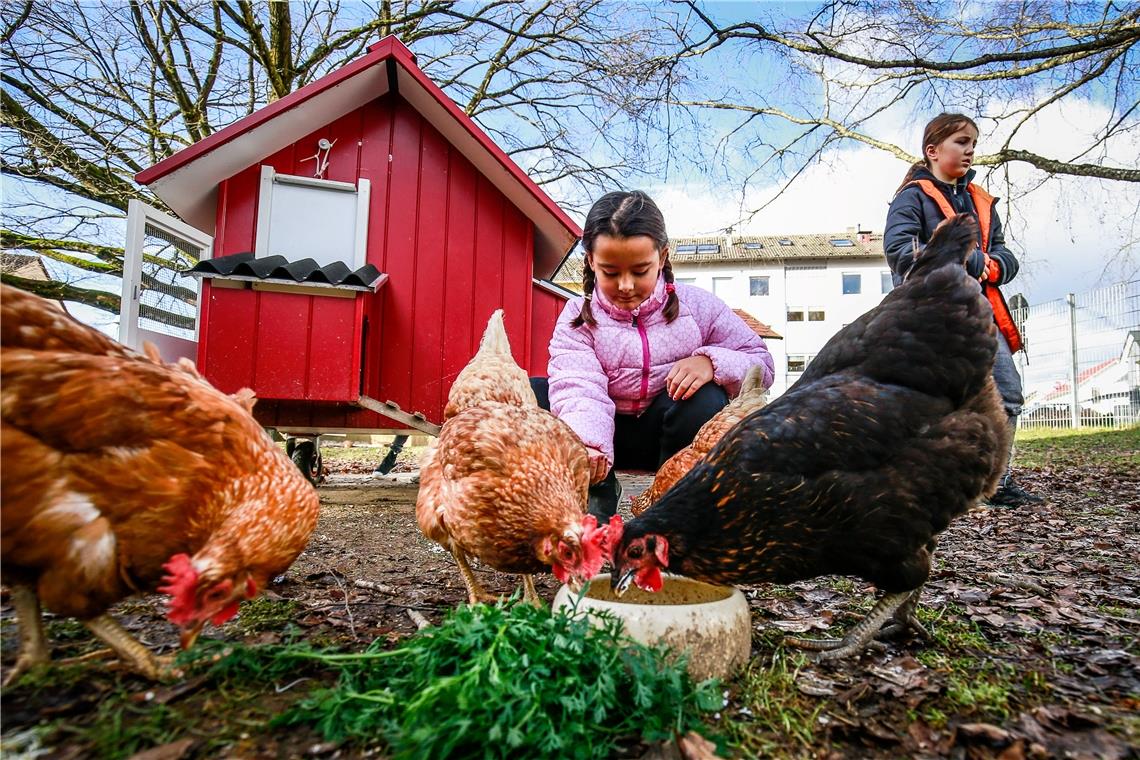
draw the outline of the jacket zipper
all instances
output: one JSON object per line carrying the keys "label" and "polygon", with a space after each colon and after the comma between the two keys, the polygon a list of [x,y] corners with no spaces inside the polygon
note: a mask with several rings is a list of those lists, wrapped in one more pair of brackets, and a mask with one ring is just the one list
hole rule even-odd
{"label": "jacket zipper", "polygon": [[639,312],[639,307],[633,310],[631,318],[631,325],[637,327],[641,341],[643,365],[642,369],[640,393],[640,400],[644,400],[647,396],[648,390],[650,370],[650,355],[647,335],[644,323],[638,320]]}

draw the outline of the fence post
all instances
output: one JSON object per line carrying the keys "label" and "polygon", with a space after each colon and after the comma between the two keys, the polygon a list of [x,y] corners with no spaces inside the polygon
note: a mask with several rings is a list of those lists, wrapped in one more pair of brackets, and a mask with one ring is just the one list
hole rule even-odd
{"label": "fence post", "polygon": [[1072,426],[1075,431],[1080,426],[1079,390],[1078,385],[1078,352],[1076,322],[1077,324],[1075,296],[1072,292],[1066,296],[1066,301],[1069,306],[1070,324],[1071,370],[1071,396],[1070,405]]}

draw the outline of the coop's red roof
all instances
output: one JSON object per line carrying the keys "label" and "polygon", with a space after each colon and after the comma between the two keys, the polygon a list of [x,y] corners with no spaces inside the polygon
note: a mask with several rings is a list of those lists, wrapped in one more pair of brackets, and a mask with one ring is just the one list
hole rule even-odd
{"label": "coop's red roof", "polygon": [[535,224],[536,272],[553,271],[580,235],[580,229],[554,201],[483,132],[450,98],[416,66],[414,54],[391,35],[372,45],[366,55],[274,102],[139,173],[135,179],[149,188],[184,220],[205,232],[214,232],[218,183],[379,96],[395,91],[409,103]]}

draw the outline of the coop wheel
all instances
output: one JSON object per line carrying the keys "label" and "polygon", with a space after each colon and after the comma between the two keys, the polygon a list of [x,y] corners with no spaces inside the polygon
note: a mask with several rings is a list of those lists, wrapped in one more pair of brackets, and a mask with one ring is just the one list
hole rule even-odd
{"label": "coop wheel", "polygon": [[315,442],[310,440],[299,440],[294,443],[294,439],[290,439],[290,443],[293,443],[291,457],[294,463],[311,483],[315,484],[320,481],[322,462],[319,448]]}

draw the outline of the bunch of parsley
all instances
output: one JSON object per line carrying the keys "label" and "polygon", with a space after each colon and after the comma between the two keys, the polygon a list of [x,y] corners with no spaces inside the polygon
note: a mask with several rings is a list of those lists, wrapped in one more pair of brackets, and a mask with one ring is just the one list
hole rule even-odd
{"label": "bunch of parsley", "polygon": [[563,611],[555,613],[525,604],[459,607],[438,626],[428,628],[387,651],[379,639],[364,652],[352,654],[293,649],[278,656],[333,668],[340,673],[335,687],[317,690],[277,720],[281,724],[311,723],[329,740],[384,746],[396,757],[528,757],[603,758],[610,755],[619,741],[638,737],[652,742],[703,728],[699,714],[721,708],[720,684],[712,680],[695,685],[685,670],[683,658],[671,658],[666,649],[638,645],[623,634],[620,621],[607,617],[598,628]]}

